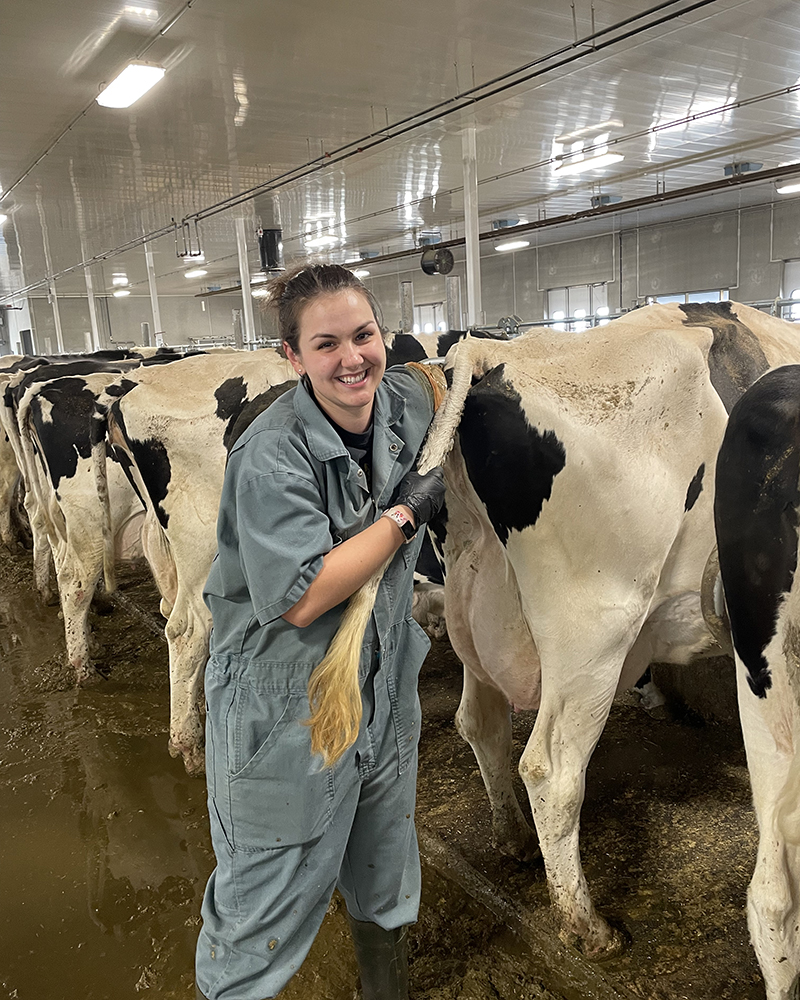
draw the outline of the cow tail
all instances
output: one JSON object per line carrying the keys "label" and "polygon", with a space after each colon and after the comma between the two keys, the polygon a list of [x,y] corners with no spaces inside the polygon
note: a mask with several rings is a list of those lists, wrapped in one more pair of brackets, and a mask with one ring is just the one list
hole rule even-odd
{"label": "cow tail", "polygon": [[351,596],[341,622],[323,660],[313,671],[308,684],[308,697],[312,715],[305,723],[311,728],[311,753],[321,753],[326,767],[333,766],[357,738],[362,714],[362,707],[358,671],[364,635],[382,578],[390,559],[375,574]]}
{"label": "cow tail", "polygon": [[94,415],[91,424],[91,443],[93,472],[97,494],[100,501],[102,512],[103,556],[103,570],[105,590],[109,594],[115,592],[117,585],[115,567],[115,542],[112,529],[110,501],[107,472],[107,451],[106,438],[108,426],[108,414],[107,407],[100,403],[96,403]]}
{"label": "cow tail", "polygon": [[[390,560],[351,596],[341,622],[324,658],[312,673],[308,687],[308,694],[311,716],[305,723],[311,728],[311,753],[321,753],[325,766],[332,766],[357,739],[362,711],[358,671],[363,640],[381,581]],[[420,459],[419,466],[422,472],[442,463],[451,449],[472,379],[473,367],[471,339],[467,338],[456,347],[451,386],[443,403],[438,409]]]}
{"label": "cow tail", "polygon": [[443,403],[437,411],[418,463],[419,471],[424,474],[433,468],[443,464],[453,445],[457,429],[460,422],[468,392],[471,387],[474,370],[473,347],[478,341],[468,337],[453,347],[452,354],[453,358],[452,377],[449,389]]}

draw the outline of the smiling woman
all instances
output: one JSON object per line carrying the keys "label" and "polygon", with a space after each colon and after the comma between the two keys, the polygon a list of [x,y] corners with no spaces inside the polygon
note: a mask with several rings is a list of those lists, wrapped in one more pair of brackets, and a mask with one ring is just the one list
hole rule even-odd
{"label": "smiling woman", "polygon": [[[414,819],[419,709],[416,678],[430,642],[411,617],[413,572],[422,536],[417,530],[444,502],[441,468],[421,476],[412,469],[435,408],[433,387],[420,366],[387,368],[379,307],[363,284],[341,265],[313,264],[283,273],[269,285],[287,356],[302,380],[254,420],[230,450],[218,521],[218,551],[204,593],[215,623],[205,680],[207,705],[206,765],[212,838],[218,865],[207,885],[197,957],[198,997],[220,1000],[275,996],[299,968],[314,939],[337,885],[347,904],[365,1000],[407,1000],[406,928],[416,920],[420,893],[420,870]],[[342,619],[345,603],[384,563],[387,567],[355,670],[345,676],[326,670],[325,655]]]}

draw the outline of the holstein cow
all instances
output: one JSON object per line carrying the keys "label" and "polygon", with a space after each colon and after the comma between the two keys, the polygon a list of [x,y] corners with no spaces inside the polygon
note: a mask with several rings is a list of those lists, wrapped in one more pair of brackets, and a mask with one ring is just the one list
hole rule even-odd
{"label": "holstein cow", "polygon": [[0,409],[0,421],[14,453],[18,467],[23,477],[25,489],[24,504],[30,526],[33,544],[34,577],[37,588],[45,603],[54,603],[57,599],[52,578],[52,564],[45,513],[37,502],[37,495],[30,487],[30,472],[26,467],[27,461],[20,434],[18,415],[20,405],[27,391],[33,386],[59,377],[82,376],[97,372],[110,373],[113,379],[121,372],[133,369],[142,363],[141,357],[109,360],[102,355],[123,353],[115,351],[62,359],[52,363],[40,358],[22,366],[5,384],[3,395],[3,405]]}
{"label": "holstein cow", "polygon": [[748,925],[765,981],[769,1000],[795,1000],[800,994],[800,582],[796,573],[798,557],[798,507],[800,503],[800,365],[791,365],[767,373],[752,386],[733,408],[717,462],[715,512],[720,569],[734,646],[740,713],[760,835],[756,866],[748,894]]}
{"label": "holstein cow", "polygon": [[[203,771],[203,736],[201,716],[202,674],[207,656],[211,620],[201,595],[216,549],[216,522],[228,447],[251,419],[297,380],[293,368],[273,349],[193,358],[181,363],[179,374],[166,369],[138,373],[136,384],[129,387],[124,378],[110,388],[104,413],[97,415],[94,453],[101,480],[107,444],[109,455],[121,463],[145,506],[142,546],[161,593],[170,661],[170,753],[182,756],[189,773]],[[424,351],[409,336],[397,336],[387,356],[388,363],[425,358]]]}
{"label": "holstein cow", "polygon": [[[136,491],[145,513],[141,544],[162,597],[161,610],[167,620],[165,632],[169,649],[170,691],[170,753],[183,756],[188,772],[197,773],[203,770],[203,741],[200,706],[202,672],[207,657],[210,617],[201,595],[216,549],[216,519],[226,460],[226,439],[245,404],[259,394],[296,379],[293,369],[275,350],[267,350],[198,356],[160,369],[140,369],[135,382],[123,378],[102,398],[107,410],[96,417],[94,456],[101,483],[107,472],[105,453],[121,466]],[[106,572],[107,589],[113,589],[112,558]],[[104,521],[111,549],[110,519]]]}
{"label": "holstein cow", "polygon": [[453,385],[430,433],[420,468],[447,460],[446,618],[450,639],[465,668],[463,696],[455,722],[476,755],[492,807],[494,836],[501,850],[522,859],[533,857],[537,844],[515,798],[510,775],[510,708],[539,710],[519,767],[528,792],[553,902],[561,917],[564,937],[598,958],[619,948],[619,937],[594,909],[580,862],[579,825],[586,769],[616,692],[632,685],[652,660],[685,663],[693,654],[718,651],[702,619],[699,593],[704,564],[714,545],[711,471],[732,404],[770,366],[800,358],[800,341],[795,326],[727,301],[708,305],[656,305],[632,312],[606,326],[575,335],[542,330],[505,343],[465,338],[448,355]]}

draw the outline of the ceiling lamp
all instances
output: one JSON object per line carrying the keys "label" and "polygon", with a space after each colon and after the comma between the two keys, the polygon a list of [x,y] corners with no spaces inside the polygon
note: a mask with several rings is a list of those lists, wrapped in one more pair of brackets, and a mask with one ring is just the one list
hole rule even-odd
{"label": "ceiling lamp", "polygon": [[269,295],[269,289],[260,287],[251,290],[251,296],[255,298],[260,298],[265,297]]}
{"label": "ceiling lamp", "polygon": [[265,272],[260,274],[255,274],[250,277],[250,285],[259,284],[267,281],[269,276]]}
{"label": "ceiling lamp", "polygon": [[118,289],[113,292],[113,297],[122,297],[129,296],[131,293],[129,289]]}
{"label": "ceiling lamp", "polygon": [[528,240],[513,240],[498,244],[495,245],[494,249],[498,252],[507,252],[524,249],[530,246],[530,242]]}
{"label": "ceiling lamp", "polygon": [[129,282],[128,278],[126,273],[118,272],[112,274],[112,286],[126,286]]}
{"label": "ceiling lamp", "polygon": [[339,241],[337,237],[330,235],[319,235],[305,240],[306,246],[315,249],[337,244]]}
{"label": "ceiling lamp", "polygon": [[625,155],[616,153],[605,153],[592,157],[588,157],[570,162],[562,163],[554,169],[553,174],[557,176],[569,175],[602,168],[623,160]]}
{"label": "ceiling lamp", "polygon": [[193,269],[185,272],[184,276],[188,279],[196,278],[205,276],[208,272],[203,269]]}
{"label": "ceiling lamp", "polygon": [[353,269],[353,275],[358,278],[362,279],[370,275],[370,271],[363,268]]}
{"label": "ceiling lamp", "polygon": [[790,194],[800,192],[800,179],[794,178],[775,187],[778,194]]}
{"label": "ceiling lamp", "polygon": [[148,91],[165,75],[165,71],[162,67],[141,63],[130,63],[108,86],[103,89],[96,99],[101,106],[115,108],[127,108],[133,104]]}

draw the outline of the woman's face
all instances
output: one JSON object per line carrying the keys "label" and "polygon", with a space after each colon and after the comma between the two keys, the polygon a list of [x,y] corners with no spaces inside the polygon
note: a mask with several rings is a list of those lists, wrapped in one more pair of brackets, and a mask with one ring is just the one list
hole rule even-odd
{"label": "woman's face", "polygon": [[294,350],[284,341],[284,349],[297,374],[308,374],[317,402],[330,418],[346,430],[362,433],[369,426],[375,393],[386,367],[386,351],[380,331],[367,298],[356,290],[347,289],[317,296],[301,312],[298,325],[298,350]]}

